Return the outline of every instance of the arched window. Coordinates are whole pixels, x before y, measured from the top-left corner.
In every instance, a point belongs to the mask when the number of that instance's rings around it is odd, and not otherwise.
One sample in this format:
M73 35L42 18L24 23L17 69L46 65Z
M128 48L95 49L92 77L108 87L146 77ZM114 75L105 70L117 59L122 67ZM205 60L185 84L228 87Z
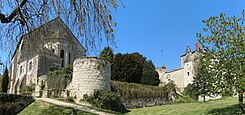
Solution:
M60 58L62 58L61 65L61 67L64 67L64 50L62 49L60 53Z
M22 66L20 66L19 73L21 76L22 72Z
M32 62L29 62L29 71L33 70L32 69Z
M55 53L55 49L52 49L52 52Z

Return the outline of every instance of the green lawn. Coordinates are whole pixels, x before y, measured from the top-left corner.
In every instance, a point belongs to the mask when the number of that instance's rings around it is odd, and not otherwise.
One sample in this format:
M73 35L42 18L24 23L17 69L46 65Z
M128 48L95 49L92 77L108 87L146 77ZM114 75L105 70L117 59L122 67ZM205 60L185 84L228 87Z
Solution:
M238 104L238 99L234 97L225 97L224 99L218 100L210 101L206 103L185 103L165 105L160 106L150 107L135 109L131 109L131 112L127 113L129 115L201 115L212 114L221 115L219 114L226 115L234 115L241 114L237 104Z
M20 112L19 115L94 115L94 114L78 110L68 107L59 106L49 103L39 100L37 100L34 102L23 110L23 111Z

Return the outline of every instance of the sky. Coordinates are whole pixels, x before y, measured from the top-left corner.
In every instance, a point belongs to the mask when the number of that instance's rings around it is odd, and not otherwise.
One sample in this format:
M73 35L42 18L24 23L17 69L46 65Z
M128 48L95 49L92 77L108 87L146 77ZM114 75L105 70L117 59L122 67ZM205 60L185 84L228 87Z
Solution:
M114 53L127 53L138 52L144 55L147 59L152 60L156 67L160 67L166 64L167 70L171 70L180 67L180 56L185 53L186 47L188 43L192 51L195 50L195 45L197 41L196 33L204 33L202 29L206 26L202 22L202 20L206 20L212 16L219 16L221 12L231 16L235 15L240 17L242 12L245 7L245 0L178 0L122 0L123 5L119 3L119 7L117 13L115 16L117 24L116 33L117 40L117 44L118 48L114 49ZM122 8L124 4L125 8Z
M180 56L184 54L187 44L189 44L192 50L195 50L195 45L197 41L196 32L203 33L202 27L203 28L206 26L201 21L207 19L211 16L217 16L221 13L225 13L229 16L234 16L232 15L241 16L242 9L245 9L245 0L121 0L123 4L118 0L119 6L114 16L116 23L117 21L116 36L116 42L118 47L114 49L114 53L129 53L138 52L144 55L147 59L152 60L156 67L160 67L166 64L167 70L171 70L180 67ZM4 70L0 68L0 74Z

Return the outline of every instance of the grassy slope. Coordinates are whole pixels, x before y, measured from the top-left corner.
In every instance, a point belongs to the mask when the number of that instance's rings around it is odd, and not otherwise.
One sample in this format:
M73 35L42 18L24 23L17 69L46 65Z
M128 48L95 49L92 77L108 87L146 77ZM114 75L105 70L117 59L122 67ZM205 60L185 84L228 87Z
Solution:
M94 114L78 110L72 108L59 106L42 101L38 100L36 101L27 107L22 111L18 114L21 115L74 115L72 114L79 115L94 115Z
M226 97L220 100L216 100L205 103L186 103L176 104L166 105L151 107L136 109L132 109L131 112L130 112L126 114L133 115L166 115L164 114L171 115L194 115L213 114L240 114L240 111L237 104L237 98L231 97Z

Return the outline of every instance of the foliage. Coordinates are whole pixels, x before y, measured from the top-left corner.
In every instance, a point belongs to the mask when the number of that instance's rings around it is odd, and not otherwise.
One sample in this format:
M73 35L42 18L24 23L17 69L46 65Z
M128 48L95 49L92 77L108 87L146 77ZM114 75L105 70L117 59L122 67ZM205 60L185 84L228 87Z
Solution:
M2 92L2 78L4 77L0 76L0 92Z
M123 54L119 53L115 55L115 58L112 67L112 80L116 80L125 82L129 82L140 83L141 77L142 77L143 69L143 61L142 61L140 56L139 55L135 53L136 54Z
M191 97L187 96L183 95L185 96L178 95L176 100L174 100L174 103L193 103L198 102L196 100Z
M95 115L92 113L87 112L80 110L79 110L69 107L60 106L45 102L40 100L36 100L36 101L27 107L22 111L18 114L21 115Z
M155 71L155 67L151 60L147 60L146 57L145 57L137 52L134 53L128 54L122 54L120 53L116 54L112 65L112 80L115 80L124 82L128 82L139 83L147 85L159 85L159 81L160 82L158 73Z
M140 83L142 84L149 85L153 85L158 86L160 82L159 75L155 69L155 67L151 60L147 60L144 62L143 73Z
M205 36L199 33L197 35L199 41L204 49L213 53L215 56L213 60L213 67L215 71L212 72L216 75L212 76L213 80L214 78L215 84L214 91L220 91L228 89L226 88L231 88L239 93L239 102L241 110L245 113L243 109L243 94L245 91L245 63L244 65L245 57L245 29L244 24L245 14L243 10L242 16L239 18L235 16L229 17L222 13L221 12L220 16L215 16L211 17L207 20L202 21L206 24L206 28L203 29L205 33Z
M24 87L20 89L20 93L30 93L34 91L35 89L35 84L30 84L32 85L28 85L22 86Z
M48 89L52 89L56 91L56 94L60 93L57 91L60 91L65 90L65 89L71 81L72 79L72 70L73 72L72 68L73 69L72 65L68 65L68 66L62 69L59 69L55 68L57 69L52 68L51 70L51 68L48 70L50 70L47 75L47 85ZM52 69L53 71L51 71Z
M101 59L104 59L110 62L111 63L113 63L114 53L113 55L113 50L109 47L105 47L101 52L99 56Z
M214 82L215 82L212 76L214 76L215 69L213 68L214 56L213 52L208 51L208 50L206 51L202 50L204 51L200 51L200 55L196 58L196 65L194 69L195 69L195 76L193 82L193 84L188 85L185 89L185 93L194 99L198 99L198 97L199 95L203 97L204 103L205 101L205 96L207 95L209 96L213 94L219 94L218 90L214 89L216 88Z
M126 109L122 110L124 108L120 107L119 106L120 102L121 103L120 99L121 97L117 93L108 91L100 90L95 91L91 96L89 96L86 94L83 96L85 100L86 101L94 106L98 107L99 108L111 110L118 111L126 111Z
M1 83L2 87L2 92L7 93L9 81L8 71L7 67L5 68L2 78L3 76L2 81L2 85Z
M194 83L192 84L188 84L186 88L184 90L183 94L188 96L192 98L193 99L197 100L199 95L200 95L200 92L198 92L199 88L198 90Z
M118 92L123 98L128 99L146 98L163 97L169 98L168 97L168 93L175 87L172 85L166 85L166 87L160 87L156 86L146 85L131 83L115 81L112 81L111 86L112 86L112 90Z
M34 100L33 97L29 96L18 95L14 94L9 94L3 93L1 94L0 92L0 102L16 102L20 100L22 98L24 100Z

